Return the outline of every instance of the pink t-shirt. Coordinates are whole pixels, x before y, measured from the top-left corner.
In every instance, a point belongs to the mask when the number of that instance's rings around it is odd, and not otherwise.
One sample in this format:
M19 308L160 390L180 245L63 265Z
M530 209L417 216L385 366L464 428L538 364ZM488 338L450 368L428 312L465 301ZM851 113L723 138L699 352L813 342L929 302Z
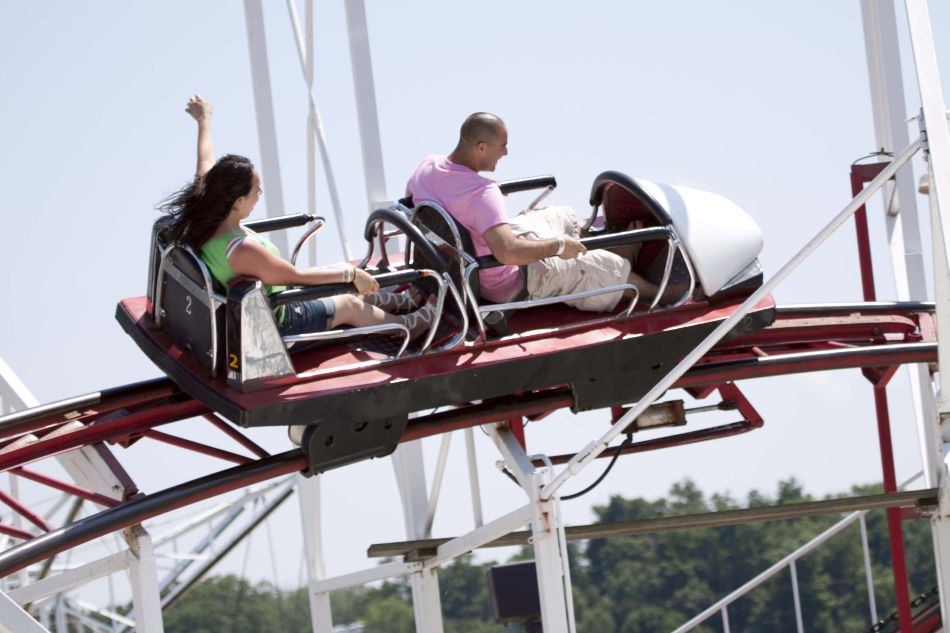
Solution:
M446 156L433 155L425 158L415 170L407 183L406 196L412 195L414 204L426 200L431 200L442 206L462 225L469 231L477 256L490 255L491 251L483 237L484 232L493 227L508 222L503 195L497 183L476 173L468 167L451 162ZM482 296L493 302L508 302L524 287L519 267L512 265L506 265L480 271L480 288Z

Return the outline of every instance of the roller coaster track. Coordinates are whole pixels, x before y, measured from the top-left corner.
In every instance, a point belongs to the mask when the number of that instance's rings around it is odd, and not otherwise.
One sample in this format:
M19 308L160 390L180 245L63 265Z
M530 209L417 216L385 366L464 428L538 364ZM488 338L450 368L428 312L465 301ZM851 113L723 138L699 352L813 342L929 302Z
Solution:
M55 529L12 498L4 501L43 532L38 534L0 522L0 532L22 541L0 554L0 576L4 576L93 539L202 500L286 474L307 470L308 460L300 448L271 455L166 378L158 378L39 406L0 418L0 468L107 507L99 513ZM775 323L762 331L729 340L714 348L675 384L700 398L736 380L833 369L860 368L865 372L888 373L907 363L935 363L937 356L933 303L867 303L779 307ZM105 446L111 444L126 447L147 438L237 463L232 467L147 495L139 491ZM537 419L573 404L570 388L566 386L467 404L411 419L400 440L404 442L483 424L508 420L518 416ZM107 458L116 475L129 482L124 499L110 498L26 469L29 464L86 446L97 447ZM173 436L155 429L169 423L196 417L204 418L242 446L250 456ZM631 445L623 452L636 452L728 436L762 426L761 420L690 432Z

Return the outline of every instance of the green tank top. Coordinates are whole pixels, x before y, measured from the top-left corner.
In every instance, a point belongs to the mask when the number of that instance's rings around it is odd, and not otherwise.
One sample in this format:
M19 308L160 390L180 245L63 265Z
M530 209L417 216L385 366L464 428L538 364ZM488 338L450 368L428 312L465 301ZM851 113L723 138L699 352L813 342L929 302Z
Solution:
M234 272L228 261L228 255L245 239L253 239L262 245L273 255L281 257L279 249L270 241L264 237L246 228L246 233L227 233L210 239L202 245L200 255L202 259L215 279L225 286L239 275ZM285 290L285 286L279 285L271 286L266 284L265 288L268 295ZM283 321L283 306L274 311L277 315L279 324Z

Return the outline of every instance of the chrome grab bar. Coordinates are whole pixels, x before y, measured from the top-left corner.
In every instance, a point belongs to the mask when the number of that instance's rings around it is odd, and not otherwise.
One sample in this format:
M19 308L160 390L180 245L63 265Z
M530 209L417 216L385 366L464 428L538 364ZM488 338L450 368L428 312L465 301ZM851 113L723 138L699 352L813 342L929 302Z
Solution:
M313 221L313 226L305 232L303 236L298 241L291 255L291 264L296 266L296 261L300 251L307 240L314 235L320 229L326 224L324 217L316 217Z
M396 358L401 357L410 341L410 332L403 324L381 324L343 330L330 330L282 336L282 340L286 343L323 340L334 340L372 334L378 334L388 332L395 332L403 334L403 341Z

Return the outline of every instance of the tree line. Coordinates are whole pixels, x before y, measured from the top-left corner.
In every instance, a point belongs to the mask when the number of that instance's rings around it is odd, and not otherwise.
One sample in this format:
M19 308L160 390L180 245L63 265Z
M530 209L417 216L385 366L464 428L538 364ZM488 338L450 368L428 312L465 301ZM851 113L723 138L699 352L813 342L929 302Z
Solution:
M578 633L668 633L841 519L835 515L595 540L570 544L575 613ZM205 579L164 616L167 633L209 633L310 632L311 626L306 588L283 592L266 582L253 584L231 575ZM796 563L805 631L867 631L871 626L859 525L855 523ZM724 494L706 495L688 480L673 485L665 497L654 500L613 496L606 504L593 507L598 522L612 522L814 500L793 480L781 482L773 496L754 490L741 501ZM439 582L446 633L499 633L521 629L493 622L486 575L493 562L477 563L468 555L440 569ZM334 624L361 623L364 633L412 633L415 629L407 579L397 579L374 586L335 591L330 595ZM729 629L734 633L797 631L789 571L784 571L729 606ZM883 618L896 608L885 511L872 511L866 517L878 616ZM903 521L905 547L911 596L926 592L936 584L930 528L926 520ZM721 619L715 615L696 631L720 633ZM850 495L880 493L878 486L859 486L846 493ZM531 548L524 548L515 559L532 558Z

